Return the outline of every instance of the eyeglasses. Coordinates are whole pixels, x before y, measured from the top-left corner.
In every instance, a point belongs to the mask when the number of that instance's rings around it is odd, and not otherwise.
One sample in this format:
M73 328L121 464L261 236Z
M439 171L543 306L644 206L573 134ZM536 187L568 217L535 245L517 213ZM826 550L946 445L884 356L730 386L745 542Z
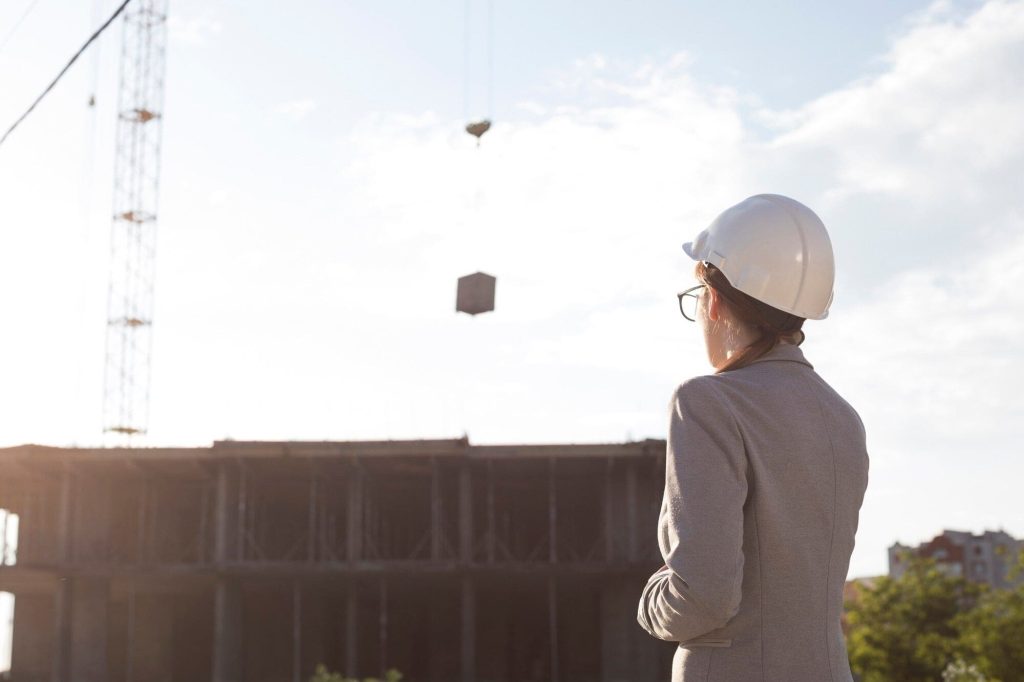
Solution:
M701 291L706 285L704 284L699 284L684 291L677 294L681 314L689 321L696 321L696 313Z

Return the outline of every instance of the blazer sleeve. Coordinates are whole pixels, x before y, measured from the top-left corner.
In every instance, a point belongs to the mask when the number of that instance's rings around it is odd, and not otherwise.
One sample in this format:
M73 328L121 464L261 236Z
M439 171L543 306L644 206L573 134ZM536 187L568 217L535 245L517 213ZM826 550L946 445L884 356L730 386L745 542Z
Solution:
M682 642L723 627L739 610L743 572L743 508L747 494L747 461L744 444L734 416L715 385L713 375L691 379L679 386L673 396L667 445L665 489L658 530L665 566L651 577L644 588L638 610L638 622L649 634L662 640Z

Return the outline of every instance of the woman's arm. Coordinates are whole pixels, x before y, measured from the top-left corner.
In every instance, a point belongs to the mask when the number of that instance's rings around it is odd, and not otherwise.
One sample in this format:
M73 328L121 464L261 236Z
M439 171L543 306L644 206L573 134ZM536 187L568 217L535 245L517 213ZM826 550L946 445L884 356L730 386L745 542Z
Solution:
M743 571L743 506L747 496L746 453L736 422L726 403L718 393L712 377L697 377L682 384L677 390L672 403L666 461L665 505L659 522L660 530L668 540L668 551L664 558L667 565L651 576L644 589L638 609L638 622L651 636L670 641L685 641L723 627L739 609Z

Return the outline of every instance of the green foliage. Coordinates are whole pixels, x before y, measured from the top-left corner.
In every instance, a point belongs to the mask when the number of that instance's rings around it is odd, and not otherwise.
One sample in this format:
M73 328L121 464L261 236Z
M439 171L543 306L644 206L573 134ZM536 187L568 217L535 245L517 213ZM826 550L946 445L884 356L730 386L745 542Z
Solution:
M977 588L963 579L943 574L933 561L913 558L900 579L879 578L873 588L863 592L860 599L849 605L848 619L850 632L847 644L852 667L863 682L932 682L938 680L949 662L955 659L962 650L956 619L959 613L973 605Z
M350 682L348 680L337 673L330 673L324 664L319 664L316 668L314 675L310 678L309 682Z
M976 666L967 664L962 659L958 659L950 663L942 673L942 682L986 682L987 678L979 671Z
M881 578L869 589L863 590L859 599L848 605L849 636L847 642L851 666L862 682L882 682L886 681L917 682L940 680L944 682L1024 682L1024 583L1010 590L993 589L942 573L934 562L928 559L912 558L904 575L897 579ZM1023 551L1019 563L1024 566Z
M325 665L319 664L309 682L360 682L357 678L346 678L339 673L333 673L328 670ZM374 678L365 678L362 682L400 682L403 676L399 671L390 668L385 674L384 679Z
M1024 680L1024 583L1012 590L986 590L975 608L961 615L957 623L961 633L961 640L964 649L982 672L993 678L1007 682Z

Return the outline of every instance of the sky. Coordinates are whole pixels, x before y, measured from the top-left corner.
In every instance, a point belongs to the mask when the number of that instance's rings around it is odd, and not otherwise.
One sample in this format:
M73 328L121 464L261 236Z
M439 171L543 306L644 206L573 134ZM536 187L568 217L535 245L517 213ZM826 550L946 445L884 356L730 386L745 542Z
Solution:
M1024 241L1021 179L1024 172L1024 1L965 2L753 3L592 2L289 3L170 0L149 433L143 444L204 446L217 439L470 438L472 443L605 442L666 437L669 400L678 382L710 371L697 329L679 316L674 293L693 284L692 263L679 248L728 206L761 191L787 194L813 207L829 228L837 258L836 296L828 320L807 322L804 352L817 371L857 409L866 424L872 466L849 576L884 574L888 544L922 542L946 529L1002 529L1024 538L1024 509L1019 501L1024 410L1019 385L1024 376ZM114 133L120 26L99 41L0 150L0 373L0 444L102 445L102 391ZM4 38L30 2L1 1L0 127L20 114L115 3L40 0L8 40ZM472 317L454 313L456 278L480 270L498 277L495 312ZM478 148L462 126L483 115L495 121Z

